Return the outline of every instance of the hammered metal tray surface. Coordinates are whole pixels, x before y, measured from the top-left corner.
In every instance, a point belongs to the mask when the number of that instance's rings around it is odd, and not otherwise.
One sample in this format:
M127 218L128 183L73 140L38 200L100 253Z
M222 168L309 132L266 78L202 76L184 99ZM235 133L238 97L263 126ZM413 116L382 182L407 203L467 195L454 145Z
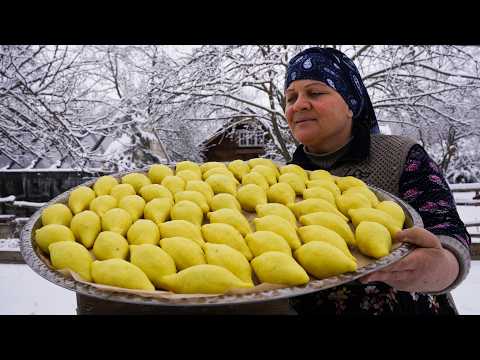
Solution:
M399 260L409 254L415 248L407 243L403 243L397 247L387 256L358 268L357 271L319 280L312 280L305 285L275 289L244 294L228 294L203 297L168 298L155 298L122 292L106 291L86 283L75 280L71 277L49 267L42 258L41 251L36 244L33 237L36 229L41 228L41 213L47 207L56 203L66 203L72 189L54 198L34 213L22 229L20 236L20 250L26 264L42 277L51 282L62 287L80 294L110 301L147 305L170 306L194 306L225 305L255 303L293 297L323 290L351 282L370 273L383 268ZM368 186L380 200L393 200L402 207L406 215L405 228L414 226L423 227L423 221L417 212L410 206L399 198L376 187ZM87 186L92 186L96 180L96 178L81 184ZM131 171L111 175L119 179ZM143 169L137 171L145 173Z

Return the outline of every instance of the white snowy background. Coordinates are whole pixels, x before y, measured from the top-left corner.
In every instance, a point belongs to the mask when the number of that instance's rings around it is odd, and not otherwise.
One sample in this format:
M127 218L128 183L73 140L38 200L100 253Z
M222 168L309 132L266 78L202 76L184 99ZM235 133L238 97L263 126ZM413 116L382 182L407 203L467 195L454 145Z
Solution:
M268 139L266 156L282 160L288 159L296 144L289 131L283 110L285 103L283 84L287 62L294 54L310 45L204 45L200 46L98 45L78 46L0 45L0 168L101 168L117 170L140 168L157 161L201 160L202 142L226 121L250 119L263 125ZM419 141L441 166L450 182L480 182L480 154L478 144L480 126L480 47L445 45L331 45L346 53L356 64L371 98L380 124L387 132L409 136Z
M296 144L290 135L284 114L283 80L288 59L308 45L204 45L200 46L108 45L67 46L19 45L0 45L0 170L29 169L101 169L118 171L144 167L155 162L173 162L183 160L202 161L202 143L226 121L249 118L263 125L268 136L267 156L282 161L288 158ZM336 45L357 64L370 96L383 132L409 136L421 142L443 170L450 183L480 183L480 48L475 46L433 45L421 46L401 45ZM75 294L48 282L23 265L0 264L0 314L74 314ZM478 261L473 261L470 275L453 293L461 314L480 314L480 267ZM475 206L458 206L464 222L480 221L479 208ZM458 193L458 199L472 200L473 193ZM480 233L480 228L470 228L471 232Z

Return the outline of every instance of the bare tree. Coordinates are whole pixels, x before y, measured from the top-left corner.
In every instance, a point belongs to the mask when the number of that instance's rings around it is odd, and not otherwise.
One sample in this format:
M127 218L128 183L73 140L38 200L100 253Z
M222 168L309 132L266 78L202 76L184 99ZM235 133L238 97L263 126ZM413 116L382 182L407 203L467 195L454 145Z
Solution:
M95 158L90 145L85 140L91 136L95 137L107 132L119 123L112 123L114 109L98 95L104 89L99 89L96 82L89 77L91 68L95 67L95 63L85 58L85 48L80 46L1 46L0 52L0 131L2 138L1 154L22 168L27 165L33 166L49 154L55 153L63 161L68 157L77 167L84 167L88 161ZM27 158L30 164L24 163Z
M460 139L478 134L476 123L480 83L479 50L474 47L444 46L397 46L358 45L354 46L336 46L354 60L358 67L369 93L381 124L388 124L398 132L408 134L424 142L427 147L443 142L445 155L452 149L450 142L458 143ZM175 82L165 83L158 90L157 98L163 102L189 104L193 115L185 120L204 121L249 117L254 118L266 126L273 141L273 151L287 161L296 143L290 134L284 114L285 99L283 93L283 83L288 58L306 46L255 45L251 46L215 46L205 45L197 48L191 55L182 60ZM449 163L447 154L443 162L445 171ZM449 129L456 134L447 142ZM424 135L429 133L428 142Z
M285 102L283 92L283 75L285 71L288 57L295 49L289 46L265 46L203 46L195 49L190 57L183 59L175 77L178 81L165 83L158 87L157 97L163 103L187 104L192 116L187 120L196 121L205 121L238 118L253 118L262 123L268 130L270 136L274 141L276 152L287 159L291 150L288 146L294 141L289 134L282 108Z
M194 129L184 122L185 115L189 110L189 106L181 105L167 99L163 101L157 98L158 88L167 82L177 83L177 65L174 59L167 53L167 48L160 46L144 45L142 46L116 46L102 47L95 49L95 54L100 57L96 74L104 82L109 85L112 98L109 103L117 103L128 118L133 120L129 127L118 128L114 135L118 138L125 134L132 139L129 148L131 153L132 165L137 167L162 160L151 150L157 143L166 162L170 162L182 159L200 160L198 149L193 139ZM116 164L117 158L111 161L112 165Z
M174 65L161 46L1 46L0 54L0 156L18 167L35 166L47 158L60 159L55 165L60 165L68 159L74 167L105 166L114 168L120 154L109 156L105 155L103 146L125 135L131 139L130 144L124 155L136 166L163 159L151 149L158 143L168 162L171 157L195 157L198 151L190 136L191 128L179 122L176 115L181 107L174 104L166 106L156 106L153 96L155 87L167 77L174 76Z
M114 166L124 151L123 161L137 167L161 159L152 148L158 146L168 163L184 159L201 161L199 143L206 132L227 120L252 118L263 125L272 141L267 146L267 156L287 160L297 144L290 133L284 113L285 101L283 85L287 62L293 55L307 46L275 45L207 45L194 47L190 53L173 56L169 47L152 45L126 46L23 46L0 46L0 156L19 167L32 166L53 153L63 161L69 158L77 168L99 164ZM335 46L350 56L357 65L372 99L380 123L389 126L397 133L413 136L432 151L447 174L461 161L466 146L479 135L480 73L480 48L460 46L353 45L349 46ZM129 139L121 152L105 154L103 145L119 138ZM468 158L480 160L478 153L469 153Z

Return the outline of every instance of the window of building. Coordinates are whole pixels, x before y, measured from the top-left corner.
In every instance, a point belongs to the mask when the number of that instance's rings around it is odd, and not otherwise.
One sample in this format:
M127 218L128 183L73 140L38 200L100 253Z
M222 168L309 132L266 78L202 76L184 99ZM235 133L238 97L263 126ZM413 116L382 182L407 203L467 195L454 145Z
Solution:
M253 130L241 129L237 131L237 143L239 147L259 147L264 145L264 135L262 132Z

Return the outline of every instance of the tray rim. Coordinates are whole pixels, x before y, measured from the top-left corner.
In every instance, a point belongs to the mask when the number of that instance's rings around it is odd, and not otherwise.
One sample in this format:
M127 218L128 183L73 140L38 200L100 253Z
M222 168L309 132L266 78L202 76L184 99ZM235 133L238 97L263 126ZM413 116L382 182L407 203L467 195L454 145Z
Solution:
M408 243L403 243L389 254L381 259L360 268L352 273L344 274L319 280L313 280L304 285L262 291L246 294L225 294L202 297L177 298L173 299L155 298L122 292L106 291L89 284L80 282L55 270L48 267L37 253L38 249L33 240L33 229L40 220L42 211L47 207L51 205L67 199L71 191L80 186L92 186L99 177L95 177L70 189L47 202L32 215L22 229L20 235L20 250L25 262L35 273L54 284L76 293L104 300L142 305L152 305L170 307L195 306L220 306L251 303L256 303L284 299L309 294L345 284L392 264L406 256L413 251L415 247ZM396 196L382 189L366 184L369 188L384 199L392 200L401 206L406 213L407 217L406 221L411 221L413 226L423 227L423 222L418 212L405 202ZM110 175L118 179L127 174L134 172L146 173L147 169L143 168L115 173Z

